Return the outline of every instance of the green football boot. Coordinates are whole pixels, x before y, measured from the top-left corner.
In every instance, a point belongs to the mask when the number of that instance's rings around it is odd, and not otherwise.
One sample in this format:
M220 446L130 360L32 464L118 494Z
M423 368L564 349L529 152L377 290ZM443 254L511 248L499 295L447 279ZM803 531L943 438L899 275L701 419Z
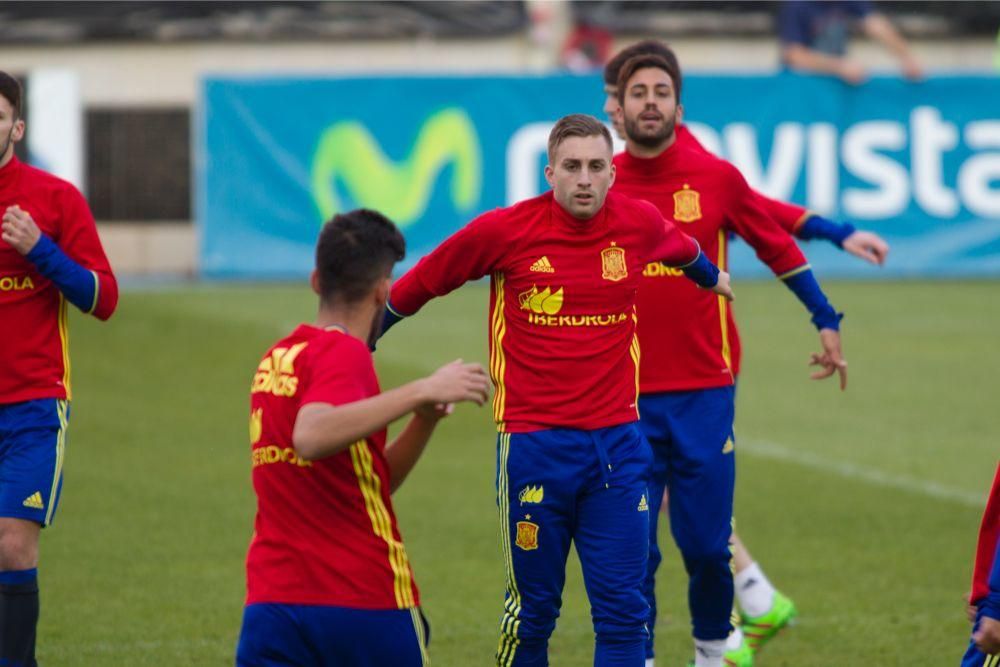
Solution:
M756 653L785 627L792 623L798 613L794 604L790 599L779 592L775 590L772 608L766 613L757 617L742 616L742 629L745 639L745 644L748 644L752 652Z
M723 664L727 667L753 667L754 650L750 645L745 634L743 640L737 649L727 650L724 655Z

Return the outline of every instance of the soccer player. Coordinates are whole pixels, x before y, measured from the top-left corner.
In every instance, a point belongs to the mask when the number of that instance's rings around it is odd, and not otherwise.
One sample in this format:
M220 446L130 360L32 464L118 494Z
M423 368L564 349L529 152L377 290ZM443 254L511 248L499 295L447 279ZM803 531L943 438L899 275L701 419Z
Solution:
M1000 466L998 466L991 491L982 521L977 548L970 601L970 619L974 624L970 642L960 667L997 667L1000 663Z
M85 199L71 184L19 161L13 149L25 134L21 84L9 74L0 71L0 334L0 472L0 664L22 667L35 665L36 630L39 611L37 571L40 529L52 523L59 501L71 395L67 319L67 302L105 321L117 306L118 288Z
M260 363L251 386L250 434L253 484L258 501L254 532L247 558L247 599L237 653L237 665L249 667L279 665L349 665L361 667L414 667L427 664L427 629L419 607L419 596L390 500L420 457L439 419L458 401L486 402L489 380L481 366L454 361L425 378L381 394L368 346L381 325L393 265L404 256L404 239L396 227L381 214L367 209L335 216L320 232L311 284L320 300L316 324L303 324L270 348ZM414 415L398 437L386 445L386 425L409 413Z
M735 375L729 338L732 314L725 302L713 303L657 267L649 267L639 291L639 343L646 351L641 368L640 414L643 431L653 446L655 463L650 496L661 497L665 486L670 486L669 522L690 577L689 596L698 667L722 664L734 594L729 552L735 467L733 424ZM680 76L660 56L650 55L628 59L619 72L618 93L626 137L626 152L615 157L619 177L614 190L647 199L698 239L705 251L724 265L728 233L733 232L744 238L812 313L824 351L814 359L823 368L816 376L840 374L842 388L846 381L846 365L840 351L839 318L820 289L794 240L768 216L735 167L702 151L676 144L675 127L679 114L675 91L679 90ZM655 545L656 515L651 516L651 555L647 590L655 613L653 576L661 555ZM746 645L739 654L726 657L730 664L751 664L753 651ZM661 313L672 313L669 321Z
M881 237L867 230L859 230L849 223L842 223L827 219L803 207L773 199L755 192L760 204L774 221L801 240L824 239L851 254L872 264L883 265L888 256L889 246ZM608 62L603 71L605 98L604 111L620 137L625 140L624 128L618 111L617 78L622 65L633 56L651 54L660 56L680 74L681 70L676 55L670 47L658 40L643 40L621 50ZM707 152L686 125L679 121L675 126L676 142L680 145L687 146ZM734 359L738 354L738 340L734 335Z
M643 268L650 262L663 261L714 292L731 298L727 274L717 271L691 239L666 220L650 204L607 192L615 179L610 132L592 116L572 115L559 119L549 135L546 177L553 190L535 198L480 215L422 260L394 284L389 305L394 318L413 315L430 299L447 294L467 281L490 275L490 370L495 387L493 415L498 425L497 488L507 589L496 661L500 666L547 665L547 644L558 617L570 543L575 542L592 608L596 638L595 665L642 666L649 608L642 589L648 549L649 500L646 483L651 454L636 425L637 378L640 351L635 338L635 298Z
M750 650L756 651L794 618L797 612L791 600L775 589L734 531L732 539L733 562L736 575L736 597L742 612L742 625L729 638L730 658L738 662L740 653L747 654L742 638L745 632ZM877 265L884 264L890 247L881 237L869 231L855 229L853 225L835 222L819 216L802 207L772 199L755 192L758 202L775 222L804 241L815 238L825 239L861 259ZM677 72L681 72L677 57L670 47L658 40L645 40L624 48L609 61L604 70L605 112L620 136L625 139L617 92L617 78L623 64L633 56L650 54L660 56ZM675 144L708 153L679 118L675 127ZM734 375L739 373L741 348L735 321L730 321L730 346ZM668 505L664 494L664 509Z

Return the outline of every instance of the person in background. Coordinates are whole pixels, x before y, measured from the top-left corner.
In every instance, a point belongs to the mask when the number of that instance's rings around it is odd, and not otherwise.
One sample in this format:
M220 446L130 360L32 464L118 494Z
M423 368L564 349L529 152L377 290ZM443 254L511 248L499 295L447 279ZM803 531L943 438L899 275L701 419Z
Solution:
M861 61L847 57L847 46L852 28L857 25L865 35L879 42L893 53L899 61L903 76L911 80L921 80L924 75L923 67L911 50L907 42L887 17L874 9L871 2L860 0L838 0L826 2L814 2L802 0L788 0L781 5L777 19L782 62L787 68L798 71L832 75L851 85L863 84L869 77L868 67Z

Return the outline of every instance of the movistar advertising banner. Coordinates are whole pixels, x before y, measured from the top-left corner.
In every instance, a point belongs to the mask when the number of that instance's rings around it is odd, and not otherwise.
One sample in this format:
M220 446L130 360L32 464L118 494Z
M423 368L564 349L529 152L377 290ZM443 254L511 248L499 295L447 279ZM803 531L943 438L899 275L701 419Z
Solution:
M546 188L542 173L548 129L560 116L580 111L600 116L603 99L598 76L412 77L313 79L211 78L204 82L198 139L197 214L201 232L201 270L206 277L261 278L303 277L311 269L313 245L322 222L337 212L363 206L378 209L395 221L407 235L409 261L414 261L478 213L537 194ZM683 90L684 118L708 148L737 164L752 185L772 196L806 205L816 212L882 233L894 246L886 269L870 268L819 241L805 248L819 274L864 277L912 275L1000 275L1000 80L987 77L946 77L915 84L893 79L876 79L856 89L832 80L783 74L774 76L687 76ZM762 273L750 251L736 243L732 259L736 276Z

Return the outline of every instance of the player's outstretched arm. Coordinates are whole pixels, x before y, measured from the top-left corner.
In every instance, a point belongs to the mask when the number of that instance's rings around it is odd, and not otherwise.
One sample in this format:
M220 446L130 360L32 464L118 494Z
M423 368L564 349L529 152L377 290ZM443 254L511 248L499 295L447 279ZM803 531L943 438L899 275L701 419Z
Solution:
M432 375L369 398L342 405L316 402L305 404L299 409L292 434L293 446L297 455L306 460L320 459L336 454L356 442L380 430L397 419L424 406L468 401L481 405L485 402L488 394L489 379L480 364L463 364L460 360L447 365Z
M881 266L886 261L889 251L889 244L881 237L873 232L865 230L857 230L852 224L837 222L811 213L802 224L797 226L794 232L797 237L804 240L823 239L836 245L854 256L873 264Z
M7 208L2 217L0 237L33 264L41 274L53 282L66 298L83 312L105 320L112 314L117 304L118 295L117 284L101 248L92 219L81 196L77 195L86 214L70 210L67 215L74 227L67 230L62 242L67 244L71 253L94 261L85 262L91 269L77 261L40 230L30 214L16 205Z
M492 211L481 215L447 239L439 246L423 258L393 284L379 337L395 324L405 318L414 315L431 299L445 295L469 281L478 279L492 272L496 263L509 243L500 212Z

